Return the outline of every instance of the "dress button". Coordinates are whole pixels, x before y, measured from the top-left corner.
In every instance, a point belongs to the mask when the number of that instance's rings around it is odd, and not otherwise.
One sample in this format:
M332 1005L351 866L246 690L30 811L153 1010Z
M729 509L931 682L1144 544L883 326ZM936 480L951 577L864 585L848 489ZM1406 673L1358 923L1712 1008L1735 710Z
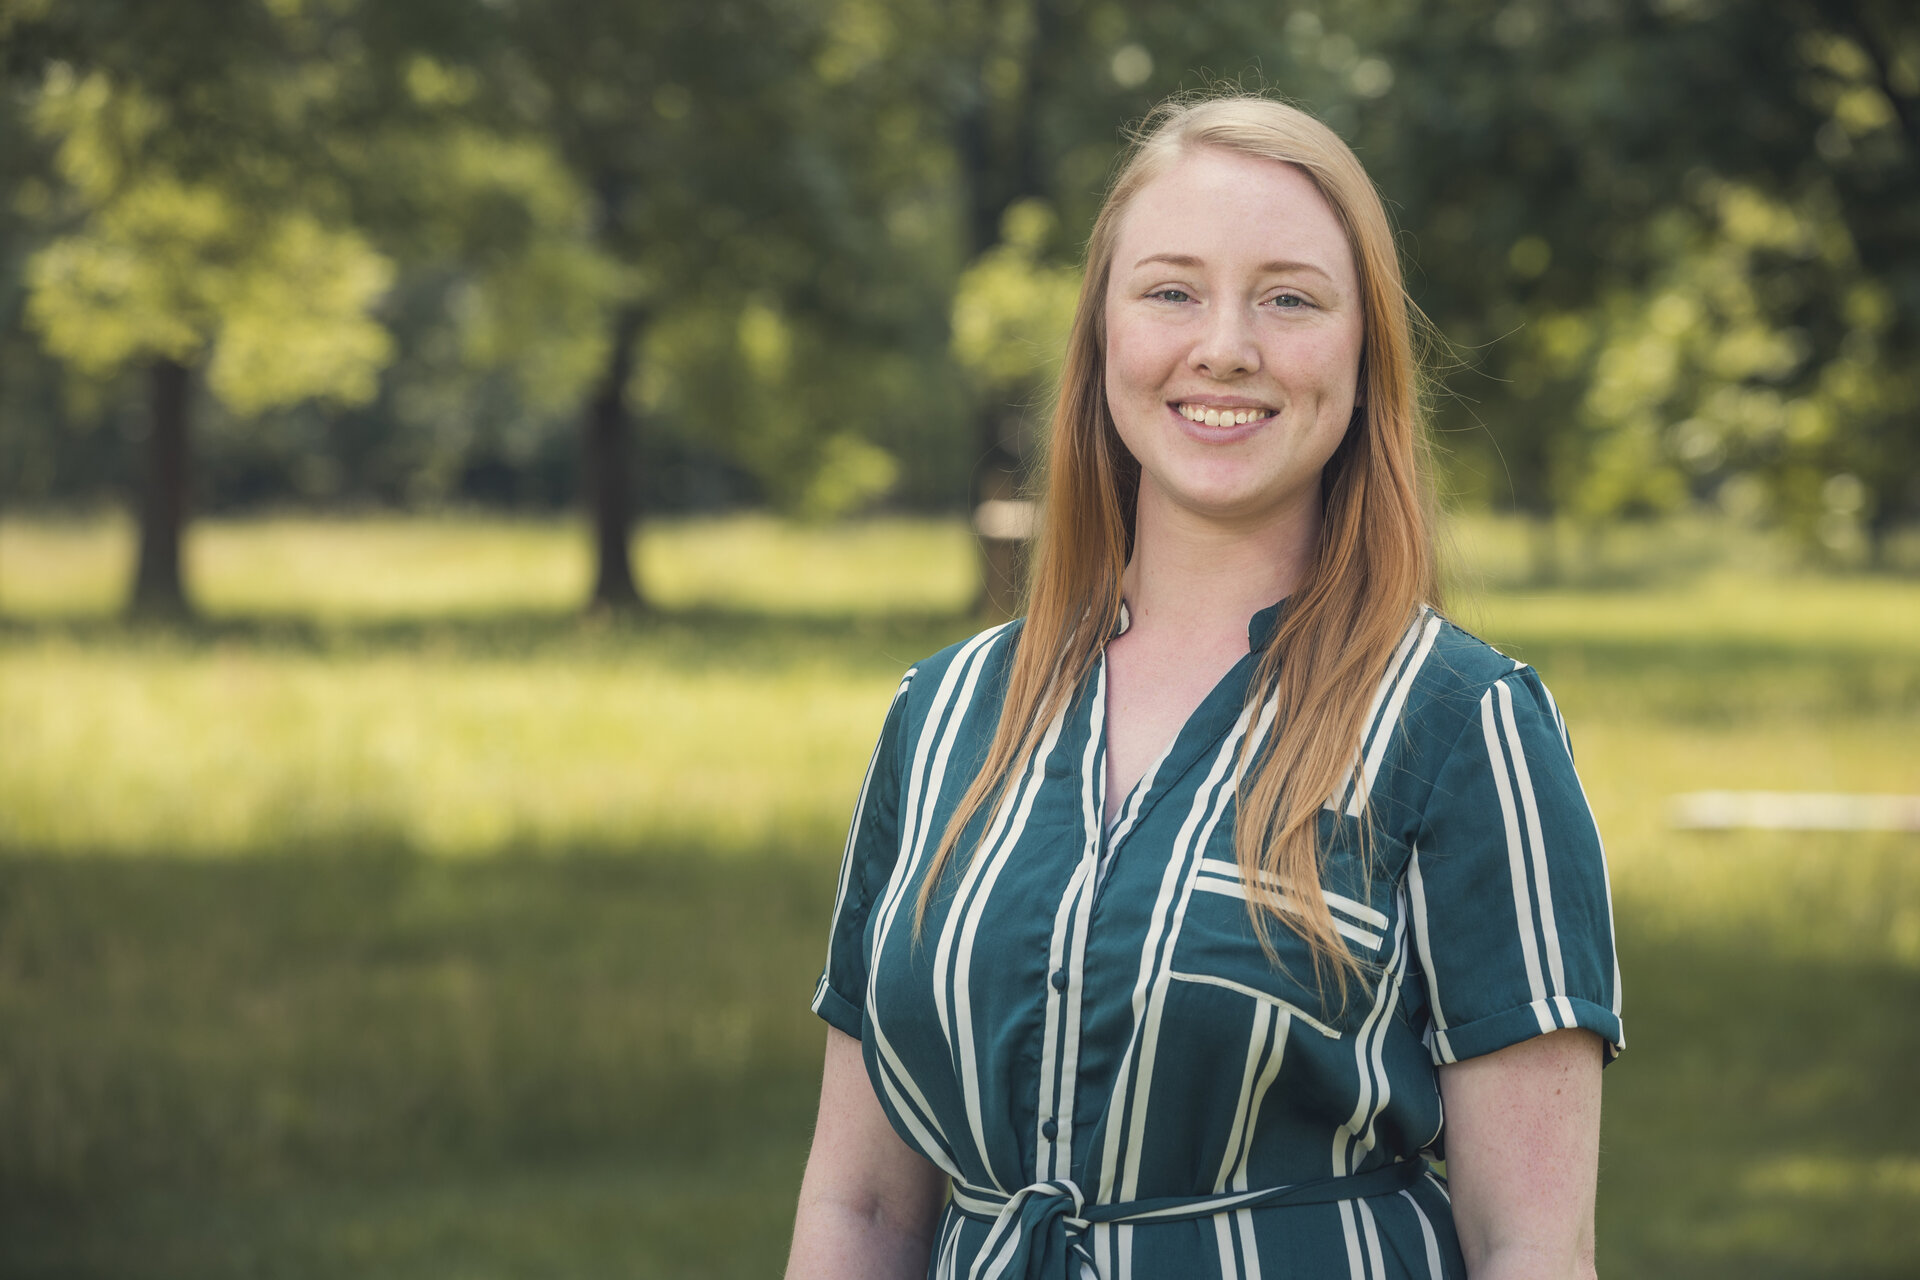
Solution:
M1058 1124L1051 1118L1042 1123L1041 1130L1044 1137L1049 1141L1055 1140L1058 1133Z
M1063 968L1052 973L1050 981L1053 987L1059 991L1064 991L1068 984L1068 972Z

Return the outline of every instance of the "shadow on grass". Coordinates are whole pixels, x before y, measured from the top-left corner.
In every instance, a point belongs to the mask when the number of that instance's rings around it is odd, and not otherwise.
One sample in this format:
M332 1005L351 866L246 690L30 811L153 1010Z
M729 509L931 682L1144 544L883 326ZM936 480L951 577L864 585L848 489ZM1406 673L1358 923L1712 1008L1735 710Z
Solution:
M448 862L382 849L224 861L9 856L0 862L0 1196L0 1273L12 1276L525 1276L567 1274L739 1277L777 1272L810 1126L824 1029L807 1011L833 888L831 860L776 848L753 854L650 848ZM1611 1274L1677 1278L1911 1275L1907 1240L1920 1180L1900 1180L1920 1145L1920 1122L1906 1102L1920 1042L1920 974L1881 963L1805 963L1682 937L1636 935L1629 920L1621 938L1631 1050L1609 1071L1600 1226L1602 1267Z
M1599 1235L1602 1274L1755 1280L1766 1277L1902 1277L1914 1274L1912 1222L1920 1207L1920 1118L1910 1105L1912 1065L1920 1056L1920 973L1879 960L1856 964L1810 963L1676 938L1636 936L1630 929L1621 935L1630 1049L1607 1073Z
M0 1103L0 1201L90 1201L145 1187L190 1183L253 1188L297 1177L507 1168L523 1161L632 1158L671 1168L750 1142L770 1124L805 1129L825 1030L806 1009L821 959L835 876L832 862L781 851L724 855L664 849L447 861L386 851L208 860L6 857L0 867Z

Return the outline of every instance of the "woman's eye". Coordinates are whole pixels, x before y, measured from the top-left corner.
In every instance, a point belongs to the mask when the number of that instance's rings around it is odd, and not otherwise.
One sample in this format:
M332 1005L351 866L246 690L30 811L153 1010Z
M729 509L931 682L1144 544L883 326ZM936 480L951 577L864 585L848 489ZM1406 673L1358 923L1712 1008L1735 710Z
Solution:
M1306 307L1310 305L1305 298L1293 294L1281 294L1269 300L1275 307L1283 309L1297 309Z
M1185 290L1169 288L1154 291L1147 296L1160 300L1172 302L1183 302L1191 300L1190 296Z

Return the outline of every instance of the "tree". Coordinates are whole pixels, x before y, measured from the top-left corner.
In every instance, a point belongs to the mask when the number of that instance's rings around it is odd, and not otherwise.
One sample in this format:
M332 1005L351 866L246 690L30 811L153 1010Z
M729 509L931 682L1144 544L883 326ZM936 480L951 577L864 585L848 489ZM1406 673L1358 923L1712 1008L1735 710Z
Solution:
M211 393L242 414L313 397L353 404L371 399L391 342L371 311L391 281L391 264L354 229L321 219L288 193L280 199L210 176L184 177L155 154L155 137L171 125L165 105L96 71L84 75L55 63L39 90L38 125L58 139L57 162L67 185L75 226L42 248L29 265L29 313L51 352L84 374L104 379L129 366L144 366L150 407L149 465L140 508L139 556L130 605L138 613L186 613L187 607L179 549L189 501L190 388L200 370Z
M11 77L34 77L33 121L50 140L63 186L51 215L57 230L28 266L29 317L52 352L82 374L102 380L137 366L145 371L150 409L149 459L140 501L140 548L130 607L139 612L186 613L179 549L187 510L192 386L202 378L210 392L241 414L316 397L350 404L371 398L391 343L372 311L391 280L392 265L354 228L323 152L351 96L337 53L321 51L296 9L277 16L248 4L209 2L196 7L128 13L119 6L9 4L0 14Z
M785 225L804 207L809 175L793 163L807 153L791 143L790 104L803 96L808 14L776 0L730 0L703 6L608 5L587 0L546 0L505 9L483 58L491 82L525 90L501 99L521 124L547 135L591 201L590 235L595 251L624 265L626 286L605 311L602 364L582 411L583 484L594 532L596 566L591 604L598 609L634 609L642 602L627 551L633 521L633 394L644 339L655 325L691 310L703 295L740 293L739 281L754 280L762 292L776 291L791 268L771 254L787 240Z
M1682 6L1627 0L1571 7L1429 0L1377 31L1374 50L1393 71L1393 91L1362 112L1356 141L1404 212L1421 300L1477 377L1456 371L1440 417L1467 468L1507 478L1513 501L1546 534L1559 514L1590 521L1718 498L1838 545L1860 521L1876 546L1895 521L1920 515L1913 475L1920 388L1909 374L1920 348L1920 181L1912 123L1920 113L1920 26L1911 7L1859 1L1790 5L1741 0ZM1553 574L1551 540L1543 536L1538 572Z

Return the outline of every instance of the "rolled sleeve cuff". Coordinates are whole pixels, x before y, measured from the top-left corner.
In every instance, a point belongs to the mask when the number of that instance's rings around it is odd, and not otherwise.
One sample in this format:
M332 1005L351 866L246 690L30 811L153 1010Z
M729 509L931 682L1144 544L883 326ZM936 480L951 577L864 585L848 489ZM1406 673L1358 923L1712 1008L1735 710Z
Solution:
M1576 997L1550 997L1445 1029L1432 1029L1428 1047L1436 1065L1486 1055L1553 1031L1578 1027L1596 1032L1606 1044L1605 1062L1610 1062L1625 1049L1623 1020L1606 1006Z
M812 1010L830 1025L857 1040L861 1038L863 1018L862 1009L828 985L823 978L817 989L812 1002Z

